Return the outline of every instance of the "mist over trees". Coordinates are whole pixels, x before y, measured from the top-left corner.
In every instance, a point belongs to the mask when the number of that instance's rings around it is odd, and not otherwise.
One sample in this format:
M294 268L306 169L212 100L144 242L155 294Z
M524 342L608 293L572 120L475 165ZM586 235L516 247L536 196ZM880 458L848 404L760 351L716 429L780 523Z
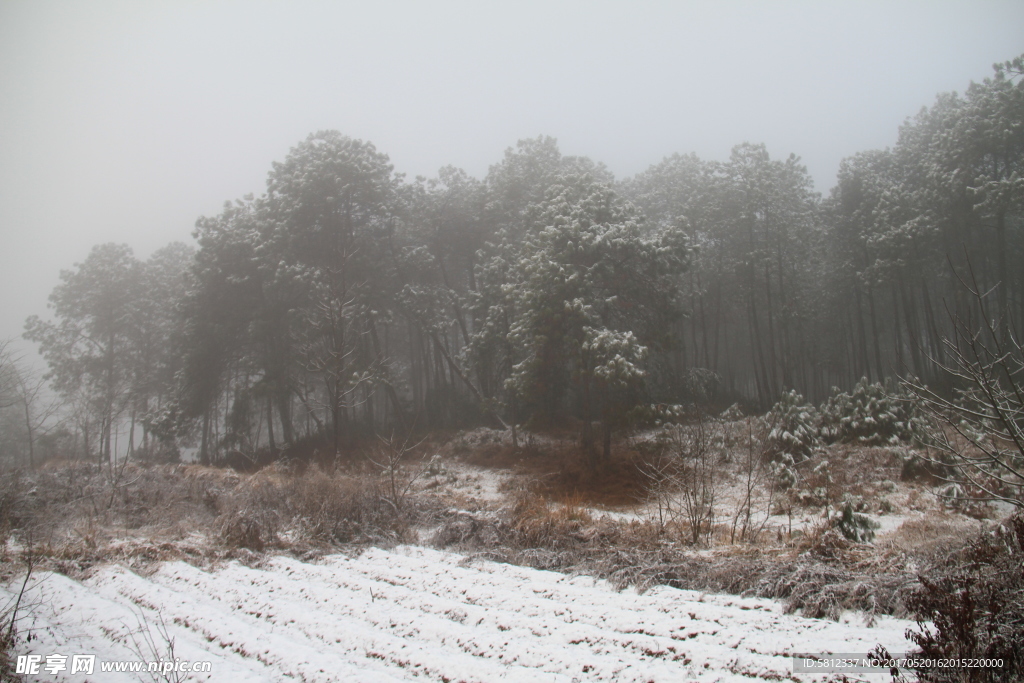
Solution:
M1016 58L961 94L947 93L902 125L894 148L862 152L841 162L836 186L823 198L798 158L772 159L763 145L740 143L724 163L674 154L635 177L619 181L599 162L561 154L552 137L521 140L479 180L449 166L430 179L406 179L374 145L329 130L311 134L270 170L264 194L247 196L196 222L195 248L174 243L141 262L126 245L102 244L62 276L50 297L53 319L29 318L25 336L39 345L54 389L69 407L63 429L70 450L106 462L116 452L119 429L138 457L175 457L179 446L194 446L205 464L285 452L302 444L329 456L374 433L455 428L476 424L573 426L594 463L607 456L613 435L659 406L693 402L767 409L788 389L817 402L858 383L910 374L945 396L957 387L940 368L955 322L978 315L978 300L966 294L957 276L971 270L1015 339L1024 329L1024 59ZM5 418L32 393L5 356L1 409Z

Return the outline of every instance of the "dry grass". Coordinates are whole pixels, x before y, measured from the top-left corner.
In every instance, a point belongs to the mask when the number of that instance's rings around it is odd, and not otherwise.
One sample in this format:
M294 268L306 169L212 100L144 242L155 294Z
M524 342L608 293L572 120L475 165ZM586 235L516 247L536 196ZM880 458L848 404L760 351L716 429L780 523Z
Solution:
M15 681L15 661L16 655L15 648L18 636L16 625L17 617L15 605L5 605L0 608L0 681Z
M643 501L646 481L641 469L644 455L627 442L615 443L609 460L594 466L573 437L563 438L565 434L523 435L519 448L512 447L508 433L479 429L460 436L448 445L447 451L468 464L493 469L505 469L535 481L536 490L551 500L556 501L576 496L587 506L612 507L633 506Z
M427 511L423 502L413 498L400 507L385 496L385 483L380 478L351 476L338 471L328 471L313 465L300 474L284 475L269 473L265 470L249 478L220 503L219 531L222 542L229 547L240 547L260 551L269 546L288 547L281 540L282 531L290 531L306 542L324 544L371 543L392 543L411 540L410 528Z
M535 491L520 491L512 504L497 513L474 515L462 513L447 518L432 540L437 547L454 548L475 557L606 579L621 589L630 585L641 591L657 585L711 592L720 592L784 600L788 610L812 617L837 619L844 610L860 610L869 614L905 615L904 598L916 584L916 577L907 569L910 555L894 545L881 552L869 546L853 543L822 524L787 545L734 545L699 552L686 546L687 530L645 521L615 521L607 517L594 518L580 506L580 496L554 504ZM718 535L729 534L724 525Z
M638 454L624 448L613 448L610 460L593 469L578 448L574 447L550 454L559 468L541 479L539 491L555 501L575 496L588 506L619 507L633 506L643 501L646 481L638 464Z
M505 465L533 477L533 486L510 492L510 503L497 512L449 514L433 538L433 544L487 558L540 568L603 577L620 586L632 585L642 590L654 585L773 598L785 601L787 609L813 617L837 618L845 610L906 616L906 598L917 583L914 567L925 566L937 546L963 532L962 521L912 523L878 547L850 542L823 519L792 538L776 525L764 527L741 544L729 545L734 537L729 515L721 515L711 534L709 550L690 546L692 535L683 519L618 521L589 512L595 500L608 501L601 476L622 490L635 485L638 490L615 502L634 502L642 496L642 482L628 482L641 472L635 462L655 456L654 444L638 439L617 453L617 461L597 477L580 469L583 463L574 444L553 442L516 451L496 433L487 435L465 458L489 466ZM833 512L846 496L857 498L869 511L880 507L883 499L893 505L919 487L905 484L896 492L904 455L898 449L832 445L815 455L802 472L804 490L826 489L822 500L804 500L800 517L817 516L826 504ZM727 424L725 439L729 452L719 464L724 479L735 488L742 459L735 454L748 446L745 423ZM828 475L813 472L813 467L824 458L829 461ZM922 507L925 500L907 500L908 505ZM628 465L630 477L613 467Z
M904 550L913 550L919 553L930 553L942 550L952 545L961 543L964 537L977 531L978 525L960 517L938 512L931 512L921 517L907 520L896 529L889 537L890 543Z
M936 552L959 540L977 525L959 515L936 513L936 503L924 484L901 482L900 475L907 453L897 448L835 444L823 448L801 467L801 488L814 495L776 500L775 513L793 503L799 531L791 537L776 517L754 527L755 533L735 545L729 505L736 505L738 486L742 485L743 452L748 450L749 431L745 423L727 423L720 472L725 490L707 548L691 546L692 535L682 519L617 521L594 512L594 500L609 500L601 488L601 478L579 470L583 462L574 443L550 439L529 449L513 449L502 433L489 431L462 445L462 458L488 467L507 466L532 478L533 486L509 492L509 502L501 510L449 513L432 539L434 544L480 557L558 571L592 575L641 589L656 585L775 598L807 616L837 618L845 610L906 616L906 599L918 582L917 568L927 566ZM859 512L894 514L909 510L927 512L926 516L882 537L876 545L855 543L842 536L823 516L825 508L834 515L845 500L851 500ZM657 456L655 441L638 437L616 453L618 465ZM764 519L767 498L759 491L759 515ZM829 460L828 474L812 471L823 460ZM607 479L624 479L621 472L609 467ZM633 462L629 474L640 473ZM631 502L643 496L630 492Z
M1001 661L999 668L956 670L951 677L948 669L917 669L918 680L940 683L952 680L978 682L1024 680L1024 537L1024 516L1018 513L996 526L968 536L946 552L939 552L922 573L919 585L906 601L918 622L918 631L907 634L918 646L921 659L988 659Z
M120 561L134 567L172 558L199 563L273 549L303 554L354 543L388 544L412 540L411 528L433 514L433 500L412 494L397 505L383 494L383 481L378 473L353 474L312 465L304 468L268 467L252 475L194 465L127 466L114 472L91 465L67 464L29 472L6 472L0 482L0 525L2 548L0 575L8 578L18 571L20 560L17 553L8 553L8 547L30 548L45 567L73 575L104 561Z
M597 505L634 505L643 496L643 474L637 463L655 455L655 444L638 439L618 445L610 462L591 470L572 440L534 436L532 446L512 448L506 431L474 430L428 451L493 467L505 465L518 473L502 501L493 504L423 478L410 486L425 465L417 452L395 474L407 495L395 496L393 478L363 459L329 467L307 462L279 463L250 474L192 465L128 467L118 473L72 462L34 472L10 472L0 480L0 542L8 536L37 553L46 567L73 574L105 560L140 566L170 558L205 564L228 556L256 563L264 552L290 552L305 557L362 544L388 545L416 541L416 528L435 527L432 544L497 560L606 578L619 586L633 585L641 590L656 585L775 598L808 616L838 617L843 610L856 609L873 614L905 614L904 597L917 580L914 571L972 527L959 516L933 513L906 523L875 546L851 543L822 521L792 538L772 525L736 544L726 504L719 513L707 549L689 545L693 535L682 517L668 522L643 519L620 521L593 511ZM872 502L884 497L901 508L926 507L918 485L896 484L902 457L892 449L834 446L815 457L828 458L832 466L831 482L810 480L809 484L831 485L830 499L850 492ZM736 480L740 459L722 456L723 481ZM728 448L742 451L744 434L726 432ZM18 559L12 556L0 566L9 577ZM810 506L800 516L821 516Z
M879 571L874 567L859 567L855 562L797 556L790 553L766 553L753 549L710 556L667 547L644 549L618 543L628 536L637 536L640 546L650 546L651 537L645 537L643 528L607 532L600 543L584 543L568 549L542 547L518 549L506 546L483 548L475 557L606 579L620 589L631 585L641 592L658 585L707 592L782 599L788 612L814 618L838 619L844 610L858 610L870 615L888 614L906 617L905 599L917 584L915 575L906 571Z

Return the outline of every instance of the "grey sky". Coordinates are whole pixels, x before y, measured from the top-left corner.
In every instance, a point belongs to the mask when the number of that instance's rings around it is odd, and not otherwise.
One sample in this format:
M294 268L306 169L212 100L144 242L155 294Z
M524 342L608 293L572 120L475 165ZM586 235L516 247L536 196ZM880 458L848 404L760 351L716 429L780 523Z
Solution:
M371 141L409 176L428 175L451 163L480 178L517 139L545 134L557 137L563 153L586 155L605 163L621 179L675 152L696 152L704 158L725 159L733 145L746 141L766 143L773 156L801 155L823 193L830 188L841 157L894 143L899 123L943 91L958 90L989 75L991 64L1024 52L1024 2L556 2L123 2L0 2L0 338L20 336L26 315L46 315L46 299L62 268L70 268L101 241L127 242L141 258L174 239L188 241L197 216L217 213L225 200L262 191L269 166L312 131L328 128Z

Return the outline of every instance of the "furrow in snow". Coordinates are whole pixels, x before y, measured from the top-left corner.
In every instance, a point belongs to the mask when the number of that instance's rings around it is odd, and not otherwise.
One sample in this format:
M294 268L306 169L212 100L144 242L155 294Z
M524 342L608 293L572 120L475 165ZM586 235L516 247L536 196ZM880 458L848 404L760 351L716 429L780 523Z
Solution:
M293 636L300 634L315 648L348 652L352 656L371 657L415 674L471 680L536 680L536 672L527 671L546 662L523 651L525 662L508 653L496 652L478 639L480 634L453 619L406 609L389 601L370 597L371 591L383 595L389 586L383 585L347 586L340 582L333 585L317 585L305 575L278 563L274 571L254 570L235 563L214 574L203 572L188 565L177 563L167 565L154 577L155 581L181 592L191 590L224 609L230 609L267 627L287 629ZM545 680L570 680L551 674Z
M275 575L285 574L296 579L301 587L288 592L289 586L279 586L291 599L311 601L311 606L330 609L333 615L360 616L371 626L447 646L454 644L477 657L493 658L522 667L536 668L549 673L571 675L579 673L578 668L565 665L567 651L576 650L570 660L586 659L588 668L597 675L602 672L622 678L626 660L649 658L676 662L688 659L685 649L669 639L654 639L638 634L623 636L585 624L577 624L557 618L528 619L512 610L486 608L462 601L457 591L451 590L449 595L414 590L404 586L372 581L351 570L347 563L328 566L309 565L285 558L274 560ZM262 583L260 576L252 576L247 581ZM566 612L555 604L554 611ZM678 673L678 665L669 669Z
M284 557L271 558L258 570L234 562L210 572L179 562L164 563L148 578L118 567L102 567L83 585L62 576L50 575L33 616L41 635L37 643L53 651L94 652L106 659L138 659L123 642L141 614L153 626L161 616L175 642L175 655L215 663L210 680L395 681L402 680L471 681L742 681L791 679L792 660L781 653L812 651L866 652L879 642L893 651L906 650L905 624L892 619L879 628L866 628L784 615L777 603L658 588L640 596L631 590L616 592L605 582L489 562L465 563L463 556L422 548L401 548L389 551L372 549L355 558L334 555L315 565Z
M164 620L185 628L207 642L206 650L215 652L219 650L234 652L243 658L258 662L283 676L306 681L329 681L338 679L369 682L403 680L405 676L394 676L379 663L360 652L354 655L344 651L328 652L289 628L275 628L243 613L240 603L211 599L201 591L172 589L118 567L105 569L87 581L99 594L113 601L120 600L161 612ZM212 579L222 590L230 591L232 585L227 581L216 581L217 574L208 574L178 562L169 564L185 567Z
M880 642L893 651L902 651L908 646L902 634L911 623L899 620L883 620L888 628L868 628L781 614L781 609L767 610L768 601L719 598L711 603L694 600L694 592L661 587L639 596L632 590L617 592L605 582L489 562L460 566L461 556L420 548L403 548L394 553L372 549L359 558L346 564L382 581L404 585L412 590L455 595L487 609L504 609L526 614L550 616L552 603L566 606L561 618L623 633L643 633L667 638L691 640L703 647L724 644L732 649L742 639L745 646L759 653L824 652L866 652ZM332 558L334 564L348 559Z
M412 586L402 585L392 576L378 588L384 598L407 596L423 605L427 595L448 600L437 609L459 610L467 616L466 623L480 623L475 628L496 631L499 640L521 637L527 642L550 642L557 652L575 648L592 658L610 655L617 661L623 654L631 658L686 662L690 659L695 666L735 659L738 653L718 640L680 643L678 635L660 636L650 632L657 629L631 621L628 628L616 630L593 614L595 607L588 604L586 590L574 600L559 601L531 594L529 585L516 585L514 594L496 595L508 587L492 587L479 581L489 581L488 575L476 576L472 569L458 568L458 575L447 576L434 574ZM789 670L791 663L788 658L766 658L750 653L751 665L778 673ZM307 572L326 572L329 577L349 577L356 562L339 559L326 569L307 565ZM611 592L610 597L621 601L630 595ZM591 661L588 665L600 671L602 666ZM416 575L401 571L407 581Z
M211 673L190 673L190 681L222 680L220 673L230 672L232 680L243 682L250 681L285 680L283 677L271 676L263 665L246 661L234 652L210 649L206 640L195 636L165 617L167 632L174 641L173 658L158 629L159 617L155 612L119 598L111 599L96 590L62 575L46 572L38 575L38 584L25 597L26 608L18 628L21 635L32 634L31 648L34 653L51 654L95 654L100 661L137 661L141 659L180 659L188 661L211 661ZM113 671L102 673L104 681L138 681L138 676ZM157 652L148 648L140 630L148 625ZM83 674L72 676L66 673L48 680L85 681ZM0 590L0 601L6 602L7 592Z

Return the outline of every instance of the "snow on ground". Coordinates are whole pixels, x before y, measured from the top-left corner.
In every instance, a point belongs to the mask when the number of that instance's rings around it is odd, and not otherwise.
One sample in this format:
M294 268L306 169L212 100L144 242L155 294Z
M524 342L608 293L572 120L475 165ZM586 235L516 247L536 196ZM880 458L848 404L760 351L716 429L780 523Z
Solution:
M501 503L505 498L503 488L512 476L509 471L478 467L464 463L451 461L444 464L445 474L449 475L448 480L445 484L445 490L451 493L460 493L484 503Z
M20 628L33 634L31 654L97 653L100 661L141 658L125 645L148 623L159 653L139 647L145 659L167 658L166 641L155 627L163 621L174 644L173 658L212 662L211 674L193 675L193 680L242 681L396 681L412 679L446 681L553 681L810 680L793 674L789 652L867 652L879 642L895 653L910 649L902 634L911 623L883 617L873 628L785 615L776 601L696 594L660 586L640 596L631 590L616 592L606 582L484 561L420 547L403 547L393 550L370 549L358 557L330 556L315 565L287 557L270 557L260 569L233 562L209 572L181 562L164 562L149 576L140 576L120 566L106 565L80 583L60 574L43 574L27 600L34 606ZM104 673L89 680L139 680L126 674ZM86 680L84 676L61 678L42 673L39 680ZM10 587L0 591L0 604L10 598Z

